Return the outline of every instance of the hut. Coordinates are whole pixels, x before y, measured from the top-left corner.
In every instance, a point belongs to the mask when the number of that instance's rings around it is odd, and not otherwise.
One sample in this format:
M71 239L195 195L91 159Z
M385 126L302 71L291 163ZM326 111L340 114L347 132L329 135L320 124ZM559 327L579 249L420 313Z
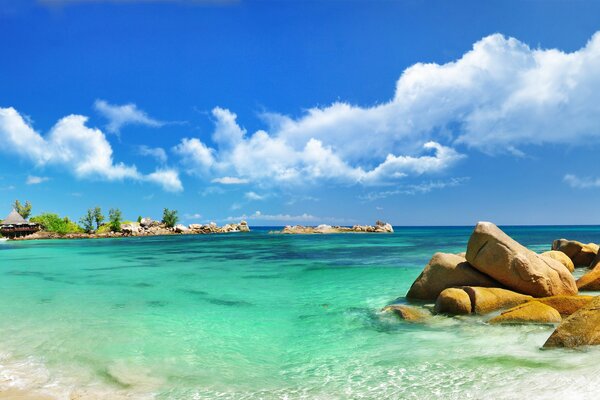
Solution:
M5 237L12 238L24 236L37 232L40 228L39 224L34 223L30 222L24 219L14 208L9 215L0 223L0 233Z

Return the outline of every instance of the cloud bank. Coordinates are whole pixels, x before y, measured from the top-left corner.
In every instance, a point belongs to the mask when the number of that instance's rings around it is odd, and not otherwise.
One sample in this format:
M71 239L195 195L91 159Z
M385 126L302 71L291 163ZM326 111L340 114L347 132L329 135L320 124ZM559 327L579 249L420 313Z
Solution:
M113 150L104 133L98 129L86 127L87 118L80 115L69 115L59 120L51 129L45 137L36 132L14 108L0 108L0 150L18 156L31 162L37 166L53 165L62 167L70 171L78 178L88 178L112 181L128 179L139 181L149 181L157 184L167 191L181 191L183 188L176 171L171 169L160 169L148 175L141 174L134 165L127 165L123 163L115 163L113 159Z
M209 142L197 138L185 138L174 148L187 171L194 174L233 178L266 184L326 182L355 183L369 185L395 184L404 178L447 171L464 158L466 150L471 149L492 155L500 153L524 155L528 146L551 144L574 146L598 142L600 136L600 33L596 33L580 50L568 53L555 49L532 48L517 39L495 34L483 38L457 60L443 64L419 63L407 68L398 79L393 98L382 104L364 107L338 102L326 107L310 108L299 119L271 112L262 116L268 128L251 133L242 128L232 111L217 107L212 111L216 127Z

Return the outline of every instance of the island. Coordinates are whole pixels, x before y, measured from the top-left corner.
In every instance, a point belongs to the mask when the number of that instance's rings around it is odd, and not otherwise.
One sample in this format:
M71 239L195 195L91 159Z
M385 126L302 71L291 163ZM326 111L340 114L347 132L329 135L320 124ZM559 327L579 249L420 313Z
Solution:
M293 226L289 225L284 227L283 230L274 232L272 233L291 234L325 234L348 233L393 233L394 231L392 225L378 220L373 226L369 225L355 225L350 227L346 226L334 226L323 224L316 226L307 226L297 225Z

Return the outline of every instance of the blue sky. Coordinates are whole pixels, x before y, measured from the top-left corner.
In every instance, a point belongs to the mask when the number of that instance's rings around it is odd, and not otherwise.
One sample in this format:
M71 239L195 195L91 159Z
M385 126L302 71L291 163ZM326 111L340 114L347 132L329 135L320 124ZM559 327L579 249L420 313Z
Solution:
M31 200L35 212L52 211L78 219L89 206L120 207L129 219L139 215L160 217L163 207L176 208L185 223L247 219L251 225L371 223L380 218L398 225L462 225L488 219L500 224L600 224L596 203L600 195L600 172L596 163L600 133L600 23L600 3L560 1L487 2L363 1L284 2L280 1L137 1L47 0L19 2L0 0L0 203L7 214L13 199Z

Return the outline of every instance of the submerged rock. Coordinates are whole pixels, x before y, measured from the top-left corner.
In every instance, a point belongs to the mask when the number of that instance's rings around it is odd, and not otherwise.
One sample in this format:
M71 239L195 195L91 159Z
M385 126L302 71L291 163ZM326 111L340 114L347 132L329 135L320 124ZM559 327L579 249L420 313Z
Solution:
M558 261L537 254L518 243L507 235L495 225L489 222L479 222L476 227L468 242L466 259L477 270L490 276L508 288L518 292L538 297L544 297L562 294L577 294L577 288L574 278L565 266Z
M499 288L492 288L467 286L462 288L470 297L472 312L478 314L483 314L502 309L516 306L529 301L533 299L532 296L525 295L508 290Z
M564 253L560 251L555 250L552 250L539 254L543 257L548 257L560 262L562 264L571 272L573 272L575 268L573 261Z
M442 253L435 253L424 269L414 282L406 295L407 298L423 300L435 300L443 290L451 287L462 286L484 286L488 287L499 286L498 282L476 270L467 262L465 258L454 254Z
M549 306L538 301L529 301L529 302L516 306L503 312L499 315L491 319L488 323L495 324L514 324L533 323L552 324L561 322L561 315L557 310Z
M584 307L580 309L564 320L555 330L544 344L544 348L555 347L562 347L571 348L590 345L596 345L600 344L600 296L595 298Z
M552 243L552 250L560 251L566 254L573 262L575 266L590 266L590 265L598 253L599 246L593 243L585 244L574 240L558 239Z
M381 312L392 312L400 318L404 320L414 322L418 322L423 320L430 315L425 311L416 307L405 305L392 304L394 305L389 305L383 308Z
M472 311L472 304L469 296L463 289L455 288L448 288L441 292L436 301L434 310L436 314L461 315L470 314Z

